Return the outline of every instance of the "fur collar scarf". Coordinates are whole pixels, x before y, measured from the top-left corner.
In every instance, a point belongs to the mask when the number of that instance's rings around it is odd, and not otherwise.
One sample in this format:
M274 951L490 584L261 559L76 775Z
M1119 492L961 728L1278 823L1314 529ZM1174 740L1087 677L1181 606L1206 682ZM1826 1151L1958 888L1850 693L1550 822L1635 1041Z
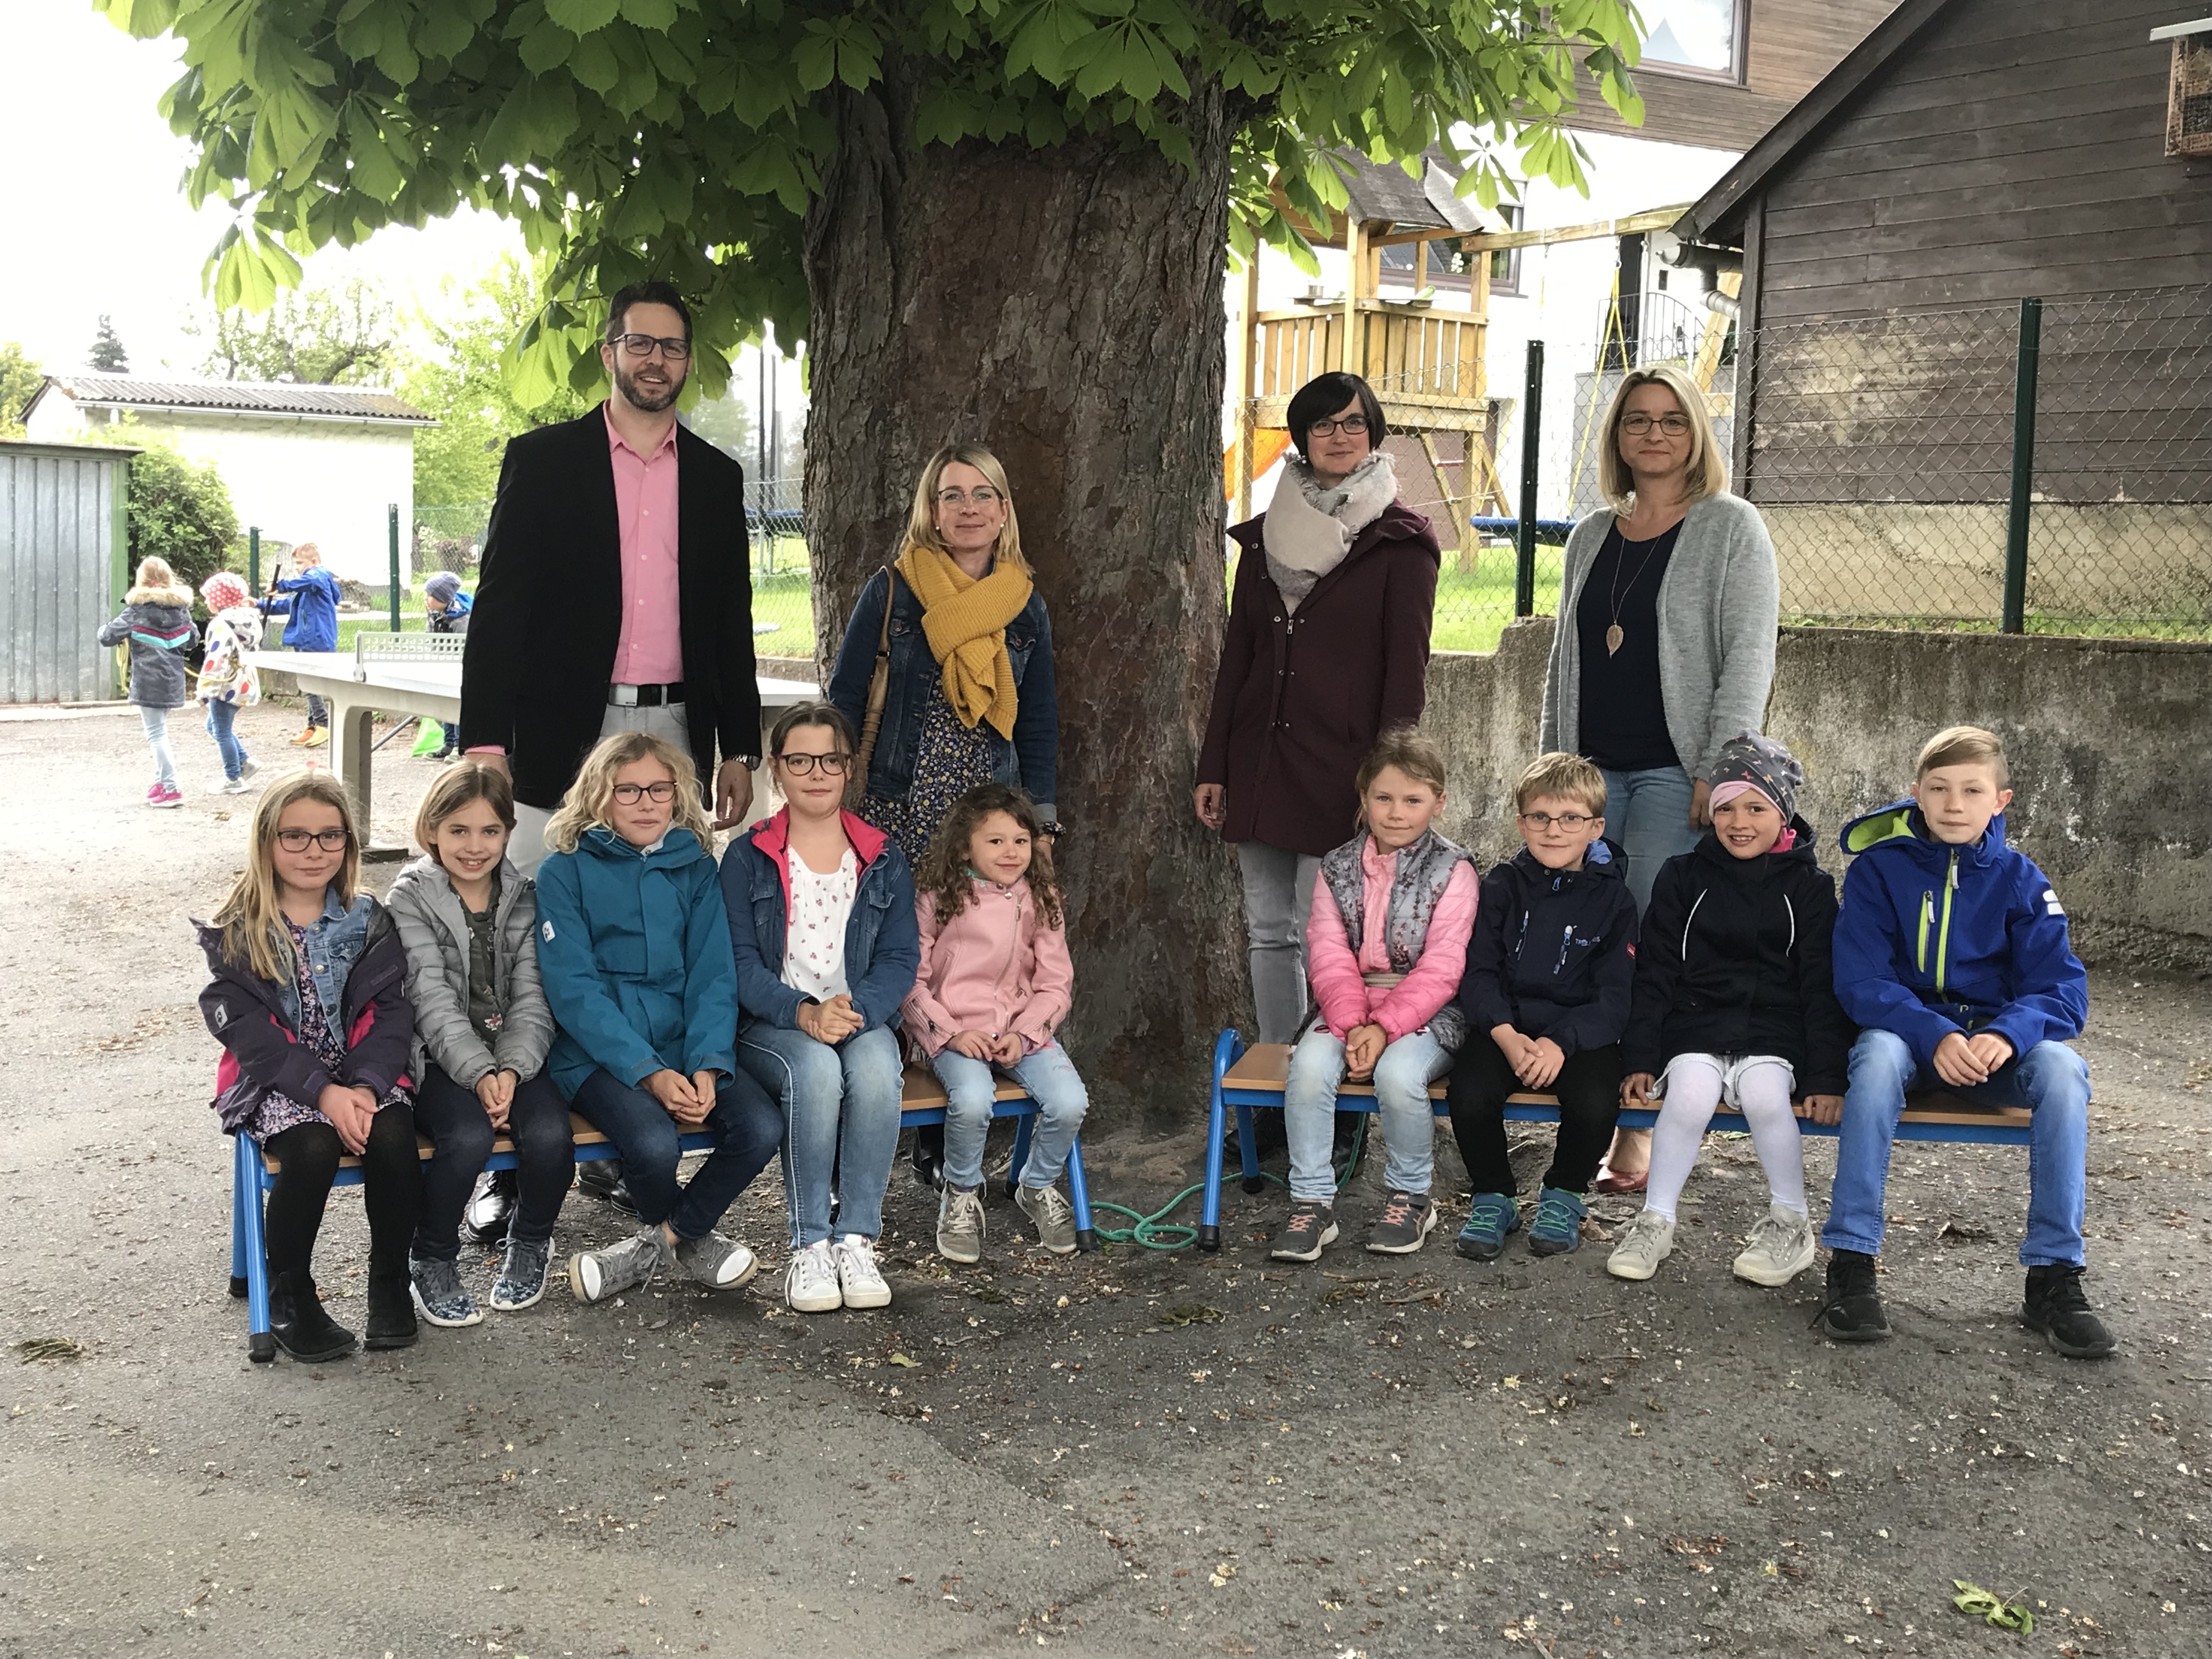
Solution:
M190 609L193 596L190 591L179 586L149 587L133 586L125 595L126 604L169 605Z
M1396 499L1396 483L1392 457L1376 450L1334 489L1322 488L1306 462L1291 457L1263 521L1263 539L1268 570L1289 611L1293 613L1316 585L1346 558L1355 538Z

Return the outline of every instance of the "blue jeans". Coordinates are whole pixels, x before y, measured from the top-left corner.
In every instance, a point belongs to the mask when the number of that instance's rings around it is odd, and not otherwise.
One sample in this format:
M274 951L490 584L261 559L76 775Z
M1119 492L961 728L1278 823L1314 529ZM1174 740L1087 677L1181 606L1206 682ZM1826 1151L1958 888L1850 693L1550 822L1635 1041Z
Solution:
M1454 1057L1425 1030L1407 1035L1389 1044L1375 1068L1373 1081L1388 1156L1384 1181L1390 1190L1425 1195L1432 1183L1434 1118L1428 1085L1449 1068ZM1291 1057L1285 1099L1291 1194L1295 1200L1333 1203L1336 1182L1332 1164L1336 1091L1346 1073L1344 1041L1323 1030L1311 1030L1300 1039Z
M975 1060L948 1047L933 1058L933 1066L949 1095L945 1128L945 1179L949 1184L973 1188L983 1182L981 1163L995 1096L996 1075L1001 1071L1013 1077L1039 1106L1028 1160L1018 1176L1021 1184L1036 1189L1051 1186L1060 1176L1088 1108L1087 1091L1065 1051L1055 1042L1007 1067Z
M833 1048L794 1030L749 1020L738 1031L738 1061L781 1105L786 1125L783 1154L786 1194L794 1250L830 1237L832 1178L837 1193L836 1232L875 1240L882 1231L882 1208L900 1130L903 1068L897 1041L882 1026L861 1031Z
M244 765L249 757L243 744L236 736L234 727L238 710L235 703L217 700L207 703L208 727L217 745L227 780L234 781L242 776Z
M1952 1092L1988 1104L2026 1107L2032 1110L2027 1225L2019 1259L2025 1267L2083 1264L2081 1230L2086 1194L2087 1111L2091 1090L2085 1060L2062 1043L2045 1042L2015 1057L1984 1085ZM1896 1127L1918 1069L1905 1041L1884 1029L1863 1030L1851 1050L1833 1188L1822 1241L1828 1247L1878 1255L1883 1237L1885 1188Z
M1669 859L1692 850L1704 833L1688 819L1694 788L1687 771L1678 766L1628 771L1601 769L1607 792L1606 815L1608 837L1622 848L1626 858L1626 878L1640 915L1648 907L1658 869Z
M155 784L174 787L178 778L167 735L167 709L138 705L143 727L155 763Z
M682 1239L697 1239L712 1231L732 1202L775 1155L783 1139L784 1121L758 1085L744 1073L720 1081L715 1105L696 1129L678 1124L650 1092L623 1084L604 1069L597 1069L580 1084L570 1105L612 1141L623 1160L623 1173L645 1224L665 1223ZM704 1163L686 1184L677 1182L680 1134L703 1131L717 1138Z

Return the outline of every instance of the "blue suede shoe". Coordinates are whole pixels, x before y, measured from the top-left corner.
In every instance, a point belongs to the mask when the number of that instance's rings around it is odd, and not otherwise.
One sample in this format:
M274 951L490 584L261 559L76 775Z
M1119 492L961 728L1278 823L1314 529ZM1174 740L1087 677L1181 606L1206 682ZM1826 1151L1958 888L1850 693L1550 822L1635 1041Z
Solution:
M1455 1239L1455 1248L1458 1255L1474 1261L1492 1261L1502 1255L1507 1236L1520 1229L1521 1220L1516 1200L1512 1195L1497 1193L1480 1193L1474 1195L1470 1216Z
M1547 1255L1569 1253L1577 1249L1581 1241L1581 1226L1588 1206L1581 1194L1547 1187L1540 1190L1535 1218L1530 1230L1529 1246L1532 1255Z

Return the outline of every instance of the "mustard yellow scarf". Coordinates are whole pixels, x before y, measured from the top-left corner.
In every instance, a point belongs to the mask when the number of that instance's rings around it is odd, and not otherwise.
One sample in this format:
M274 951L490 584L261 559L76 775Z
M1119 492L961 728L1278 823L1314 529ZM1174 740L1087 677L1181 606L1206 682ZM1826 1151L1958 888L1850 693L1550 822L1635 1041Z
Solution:
M970 578L947 553L911 544L895 564L897 571L925 607L924 632L930 648L941 665L943 687L948 702L963 724L971 729L985 718L1003 738L1012 739L1018 708L1016 683L1005 641L1005 629L1026 606L1034 587L1027 574L1004 562L982 579Z

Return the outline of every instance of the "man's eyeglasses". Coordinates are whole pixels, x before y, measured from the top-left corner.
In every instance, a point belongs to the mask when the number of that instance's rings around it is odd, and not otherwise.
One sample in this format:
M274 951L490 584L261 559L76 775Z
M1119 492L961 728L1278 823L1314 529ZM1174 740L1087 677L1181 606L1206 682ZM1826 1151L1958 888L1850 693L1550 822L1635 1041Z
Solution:
M1640 411L1624 415L1620 423L1620 430L1626 434L1639 436L1648 434L1656 424L1662 433L1669 437L1680 437L1690 431L1691 422L1687 415L1673 411L1656 417Z
M1341 419L1327 419L1314 421L1308 428L1309 435L1316 436L1332 435L1340 430L1350 435L1364 435L1370 430L1369 422L1364 415L1355 415Z
M342 852L350 842L350 831L340 825L314 833L297 827L278 830L276 839L285 849L295 854L304 852L312 841L327 852Z
M811 775L818 768L825 776L835 777L846 775L853 756L844 753L815 754L793 753L775 757L787 770L798 776Z
M1557 828L1569 833L1578 831L1591 822L1593 815L1577 813L1552 814L1542 812L1521 813L1522 821L1540 833Z
M657 349L671 362L686 362L692 352L690 341L680 337L659 337L640 333L627 333L611 337L610 343L617 345L627 356L641 359L648 357Z
M987 507L1000 501L1003 498L998 490L988 485L976 486L972 491L963 491L957 488L939 490L934 498L940 507L953 507L970 502L980 507Z
M618 783L612 787L613 799L624 805L635 805L642 799L648 798L656 804L665 804L672 800L677 787L672 781L663 781L647 785Z

